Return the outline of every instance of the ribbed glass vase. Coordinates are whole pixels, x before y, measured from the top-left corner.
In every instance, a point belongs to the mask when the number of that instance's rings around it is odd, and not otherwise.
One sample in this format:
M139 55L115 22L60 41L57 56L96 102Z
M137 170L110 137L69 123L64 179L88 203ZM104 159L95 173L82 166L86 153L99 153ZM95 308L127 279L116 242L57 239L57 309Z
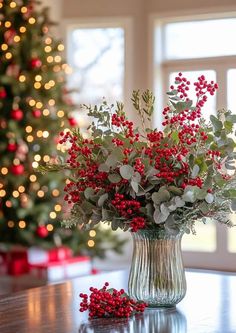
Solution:
M171 235L164 229L161 228L153 230L140 230L136 232L132 232L133 242L133 256L130 271L128 288L130 297L134 298L136 300L146 302L149 307L172 307L182 300L186 292L186 282L181 249L181 244L182 232L180 232L176 235Z

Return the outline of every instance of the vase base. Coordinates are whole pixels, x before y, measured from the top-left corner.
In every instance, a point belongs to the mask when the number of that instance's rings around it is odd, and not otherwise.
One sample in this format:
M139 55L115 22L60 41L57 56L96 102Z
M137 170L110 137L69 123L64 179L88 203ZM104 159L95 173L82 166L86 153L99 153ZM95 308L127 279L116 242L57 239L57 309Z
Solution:
M176 309L176 305L171 305L155 304L148 304L147 307L147 309L151 309L164 310L174 310Z

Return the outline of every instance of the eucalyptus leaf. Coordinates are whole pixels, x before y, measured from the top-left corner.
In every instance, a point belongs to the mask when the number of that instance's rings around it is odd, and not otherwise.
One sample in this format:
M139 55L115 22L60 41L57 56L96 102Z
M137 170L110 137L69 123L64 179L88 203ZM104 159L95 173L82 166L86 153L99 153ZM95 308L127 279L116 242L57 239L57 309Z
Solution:
M191 176L194 180L198 175L200 170L200 167L196 164L195 164L192 170Z
M207 193L206 198L205 196L205 201L209 204L213 203L214 201L214 195L210 193Z
M132 166L128 165L122 165L120 168L120 173L122 177L123 178L128 180L131 179L134 174L134 170Z
M108 178L111 183L119 183L121 180L122 179L119 174L113 173L115 174L110 174L109 173Z
M94 194L94 189L89 187L85 189L84 194L85 198L89 200Z
M98 206L101 207L103 206L105 202L108 198L108 193L103 193L105 194L101 195L98 201Z
M107 174L110 170L110 168L107 164L103 163L99 165L98 171L103 172L107 172Z
M139 187L137 182L133 180L131 180L131 185L135 193L138 193L139 189Z

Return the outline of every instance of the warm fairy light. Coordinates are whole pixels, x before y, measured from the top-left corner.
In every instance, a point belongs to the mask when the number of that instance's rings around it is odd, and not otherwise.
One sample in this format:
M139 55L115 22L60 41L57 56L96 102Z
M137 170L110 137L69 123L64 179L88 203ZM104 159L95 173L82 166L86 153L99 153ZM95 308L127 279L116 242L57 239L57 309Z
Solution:
M46 46L44 49L46 53L47 51L47 53L52 51L52 50L51 46Z
M21 185L21 186L18 187L18 191L21 193L23 193L25 191L25 187Z
M6 191L3 189L1 189L0 192L0 197L4 197L6 195Z
M30 99L29 104L31 107L35 106L36 102L34 99Z
M40 75L36 75L35 77L35 81L39 82L40 81L42 80L42 76Z
M6 21L5 23L5 27L8 28L12 27L11 26L11 22L10 21Z
M28 21L30 25L31 24L34 24L36 21L36 19L32 17L30 17Z
M52 194L54 197L58 197L60 193L58 189L54 189L52 192Z
M57 204L57 206L56 204L54 208L56 212L60 212L62 208L61 205Z
M8 52L5 54L6 59L11 59L12 57L12 53Z
M1 4L0 2L0 8L4 7L3 6L2 2ZM1 22L0 21L0 23L1 23Z
M64 45L63 44L59 44L58 47L57 47L59 51L63 51L64 49Z
M21 82L25 82L26 80L26 76L24 75L20 75L18 80Z
M3 188L3 184L1 182L0 185L0 189Z
M33 129L31 126L27 126L25 129L25 130L27 133L31 133Z
M52 43L52 39L49 37L48 36L45 40L45 44L47 44L48 45Z
M15 224L13 221L8 221L8 223L7 223L9 228L13 228Z
M40 89L41 87L41 83L39 82L35 82L34 85L35 90L36 89Z
M48 138L49 136L49 132L47 131L43 131L43 136L42 134L43 138Z
M5 207L11 208L12 206L12 202L9 200L7 200L5 204L7 206Z
M95 237L96 235L96 231L95 230L91 230L89 233L90 238L91 237Z
M89 247L94 247L95 243L93 240L89 240L87 243Z
M36 108L40 109L44 106L43 105L41 102L37 102L35 106L36 106Z
M14 198L18 198L20 194L17 190L16 190L12 192L12 194Z
M65 72L67 74L71 74L72 73L72 69L68 64L64 64L63 63L62 68Z
M47 62L50 63L54 62L53 61L53 57L52 56L48 56L47 58Z
M61 68L59 65L55 65L53 68L54 73L55 72L59 72L61 69Z
M14 166L15 165L19 165L20 164L20 160L17 158L16 157L13 161Z
M67 178L65 182L67 185L71 183L72 182L68 179Z
M61 56L58 55L54 57L54 61L57 63L61 62Z
M33 169L34 168L38 168L39 165L38 162L34 161L32 164Z
M48 103L50 106L54 106L55 104L55 100L54 99L50 99L48 102Z
M34 182L38 179L37 178L33 173L32 176L31 174L29 178L31 182Z
M34 160L38 162L41 160L41 156L38 154L34 156Z
M51 232L54 228L52 224L48 224L46 227L49 232Z
M11 8L15 8L16 6L16 2L12 1L12 3L11 1L9 5Z
M25 12L26 14L28 10L27 7L23 6L21 9L21 11L24 15Z
M60 118L64 117L65 114L63 110L59 110L57 113L57 116Z
M43 115L46 116L47 116L51 113L50 112L48 109L44 109L43 111Z
M50 156L49 155L45 155L43 158L44 163L45 162L49 162L50 160Z
M14 42L19 42L21 40L20 36L16 35L14 38Z
M45 194L44 191L40 190L37 192L38 197L42 198L42 196L43 198Z
M42 130L38 130L37 133L37 137L39 137L39 138L43 136L43 131Z
M3 175L7 175L8 171L9 170L5 167L3 167L1 168L1 172Z
M32 135L28 135L26 138L27 142L31 143L32 142L34 141L34 137Z
M47 83L52 87L55 85L55 81L53 80L51 80Z
M26 31L26 27L22 26L21 26L19 30L21 33L25 33Z
M8 49L8 45L4 43L4 44L1 45L1 49L4 51L6 51Z
M47 82L44 86L45 89L47 90L51 89L51 87Z
M20 220L18 224L21 229L24 229L26 226L26 222L22 220L21 221Z
M51 219L55 219L57 216L58 215L54 212L50 212L50 214L49 215Z

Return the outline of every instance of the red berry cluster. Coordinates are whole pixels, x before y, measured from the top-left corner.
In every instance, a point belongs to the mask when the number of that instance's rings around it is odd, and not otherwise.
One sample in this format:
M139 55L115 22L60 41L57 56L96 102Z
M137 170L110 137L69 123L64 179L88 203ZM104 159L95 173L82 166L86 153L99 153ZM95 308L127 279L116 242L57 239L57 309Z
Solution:
M145 228L146 224L145 225L146 220L142 217L134 217L131 222L130 224L131 230L132 232L136 232L140 229L141 229Z
M123 194L116 193L115 196L114 200L111 201L112 205L117 209L121 216L128 218L132 217L132 215L138 213L140 209L141 205L139 201L133 200L125 200L125 198Z
M106 282L101 290L91 287L90 289L91 293L89 299L87 294L81 293L80 296L82 298L82 302L80 304L80 312L89 311L89 318L107 318L111 317L126 318L130 317L133 314L140 312L144 312L147 303L137 302L128 297L125 293L123 289L119 291L115 289L107 289L110 283Z
M133 122L127 120L127 118L123 115L120 116L116 113L112 115L112 125L123 129L125 136L125 137L130 139L130 143L133 144L134 142L139 140L139 135L138 133L134 134L133 123Z
M135 160L134 169L134 170L140 173L140 175L143 175L145 170L145 166L142 162L140 158L138 158Z
M117 138L113 138L112 141L115 145L116 146L123 146L124 145L124 141L121 140Z

